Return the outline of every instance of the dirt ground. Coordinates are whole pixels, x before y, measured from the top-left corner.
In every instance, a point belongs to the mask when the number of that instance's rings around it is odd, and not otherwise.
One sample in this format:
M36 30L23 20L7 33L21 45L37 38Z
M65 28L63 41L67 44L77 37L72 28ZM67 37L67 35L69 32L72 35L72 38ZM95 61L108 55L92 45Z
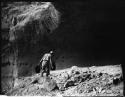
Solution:
M6 95L10 96L23 96L27 95L34 96L58 96L56 97L63 96L123 96L123 88L124 86L123 81L123 77L122 72L121 65L111 65L107 66L99 66L83 67L71 66L73 67L61 70L51 71L51 75L48 77L40 77L40 75L39 73L28 77L23 77L19 78L16 82L17 83L15 87L13 89L6 93Z

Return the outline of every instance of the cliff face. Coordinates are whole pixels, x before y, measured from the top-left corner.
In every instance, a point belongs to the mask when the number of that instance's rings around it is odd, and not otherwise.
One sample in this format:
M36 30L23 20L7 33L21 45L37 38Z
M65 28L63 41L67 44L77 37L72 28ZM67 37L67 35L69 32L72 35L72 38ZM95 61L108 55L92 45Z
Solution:
M8 2L6 3L2 2L2 12L1 10L2 18L1 24L2 34L1 32L2 38L2 73L3 81L5 80L10 82L13 83L13 76L15 70L18 77L21 73L22 76L23 72L21 72L29 69L25 67L28 67L24 64L27 64L25 60L26 57L27 59L27 55L29 55L28 57L34 53L39 53L39 49L41 51L40 55L43 54L43 50L45 50L47 45L43 43L45 42L43 41L48 41L48 36L53 33L53 29L54 30L58 27L60 18L59 12L57 11L52 3L48 2ZM31 64L28 63L28 66L32 68ZM16 60L14 59L18 59L18 63L14 61ZM10 88L13 86L11 85L7 87ZM42 50L40 49L43 48ZM16 64L16 69L15 67ZM6 82L3 84L4 85Z
M8 56L12 57L11 56L13 53L13 49L15 45L15 43L19 45L17 45L18 51L18 57L23 57L30 53L30 56L33 51L38 51L37 53L39 53L40 49L41 51L49 45L47 44L49 39L48 38L51 33L53 33L53 29L54 30L58 27L59 23L60 16L58 11L55 8L52 3L48 2L12 2L14 3L7 2L6 4L2 2L2 24L2 46L3 53L2 54L3 62L7 60L5 59L9 59ZM33 52L35 53L37 52ZM33 50L34 49L36 50ZM11 59L10 60L11 62Z
M57 28L57 27L59 23L59 13L50 2L42 3L24 3L19 2L17 3L12 3L14 4L8 3L8 5L7 6L2 8L2 29L10 29L9 33L7 31L6 33L9 34L9 38L10 41L21 40L25 40L31 37L30 41L33 41L32 37L33 38L36 37L38 37L40 35L52 33L55 28ZM5 32L3 33L4 35L5 33ZM35 38L34 41L35 41L36 38Z
M17 39L24 38L26 36L31 37L27 35L31 35L32 38L35 35L43 34L52 33L52 31L56 28L57 28L59 21L58 11L56 10L52 4L48 2L49 3L37 4L33 4L17 7L19 8L26 9L24 10L20 10L22 11L21 13L19 9L14 8L10 10L10 14L15 11L20 12L20 13L15 16L17 18L17 22L11 30L10 33L11 36L10 36L10 40L14 40L12 39L14 33L11 32L15 32Z

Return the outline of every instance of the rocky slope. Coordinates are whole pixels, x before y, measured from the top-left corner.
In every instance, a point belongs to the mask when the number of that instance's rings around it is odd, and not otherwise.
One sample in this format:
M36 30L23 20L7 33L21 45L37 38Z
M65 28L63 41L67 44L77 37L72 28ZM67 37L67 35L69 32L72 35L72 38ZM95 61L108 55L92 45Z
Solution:
M17 80L15 84L15 88L14 88L7 93L6 94L6 95L10 96L22 96L27 95L34 96L32 95L47 96L122 96L123 94L123 85L124 87L123 81L122 70L121 65L116 65L112 66L103 66L81 67L73 66L73 67L62 70L51 71L51 75L48 77L40 77L40 74L36 74L28 77L22 77Z

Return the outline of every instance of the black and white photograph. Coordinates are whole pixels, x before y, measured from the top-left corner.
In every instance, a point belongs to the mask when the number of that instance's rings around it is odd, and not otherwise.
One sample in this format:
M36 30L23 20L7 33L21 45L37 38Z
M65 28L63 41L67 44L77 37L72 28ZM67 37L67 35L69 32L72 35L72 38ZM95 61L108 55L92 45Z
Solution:
M124 11L125 3L121 0L74 0L76 1L59 0L51 2L33 1L1 1L1 64L1 91L0 95L11 96L22 96L63 97L78 96L82 97L91 96L124 96L124 88L123 65L121 61L122 47L124 45L124 41L122 40L124 25L125 24L124 17L125 19Z

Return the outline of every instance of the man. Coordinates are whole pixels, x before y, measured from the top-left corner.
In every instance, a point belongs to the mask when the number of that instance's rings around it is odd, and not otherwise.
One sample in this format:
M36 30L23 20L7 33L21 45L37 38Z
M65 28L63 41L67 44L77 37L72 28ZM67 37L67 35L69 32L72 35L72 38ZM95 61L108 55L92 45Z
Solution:
M53 63L52 64L53 59L52 61L53 51L49 51L51 52L44 54L44 55L40 61L40 63L41 75L43 78L43 74L46 73L46 76L50 75L50 66L52 69Z

